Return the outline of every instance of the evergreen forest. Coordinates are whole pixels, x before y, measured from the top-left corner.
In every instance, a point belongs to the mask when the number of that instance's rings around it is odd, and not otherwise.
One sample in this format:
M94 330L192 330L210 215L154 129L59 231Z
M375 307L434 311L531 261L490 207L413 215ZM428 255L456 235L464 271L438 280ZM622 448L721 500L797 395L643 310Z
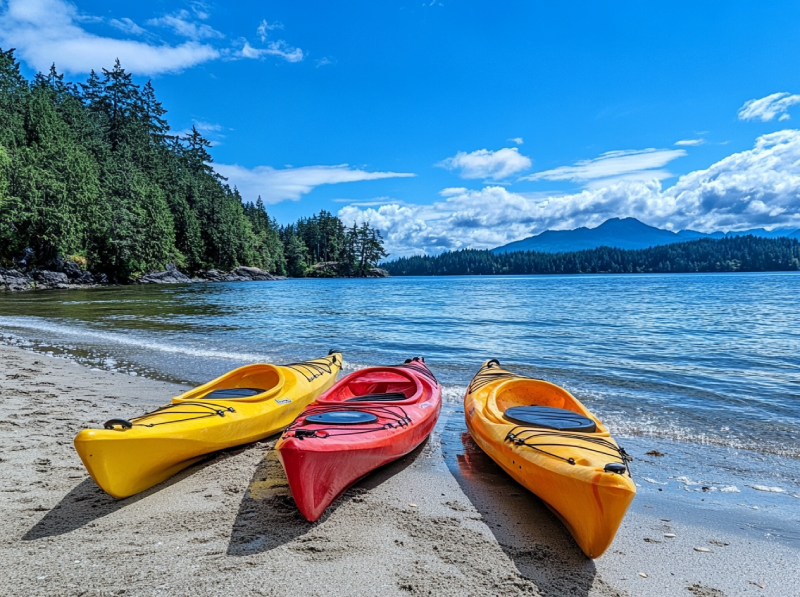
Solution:
M193 127L189 134L172 134L151 82L138 86L117 61L113 68L92 73L84 83L66 82L53 66L48 74L37 74L31 82L22 75L13 50L0 51L0 264L12 265L26 254L33 265L43 267L57 257L71 259L83 267L121 281L135 279L143 273L162 270L170 263L187 272L255 266L275 274L299 277L313 273L316 262L339 262L332 275L363 276L386 255L380 233L366 224L348 227L327 211L282 227L266 211L261 198L245 198L213 169L209 142Z
M792 238L761 238L749 235L717 239L704 239L637 250L628 250L606 247L567 253L524 252L494 253L488 250L468 249L443 253L437 256L415 256L393 260L382 265L392 276L456 275L562 274L727 272L800 271L800 241Z

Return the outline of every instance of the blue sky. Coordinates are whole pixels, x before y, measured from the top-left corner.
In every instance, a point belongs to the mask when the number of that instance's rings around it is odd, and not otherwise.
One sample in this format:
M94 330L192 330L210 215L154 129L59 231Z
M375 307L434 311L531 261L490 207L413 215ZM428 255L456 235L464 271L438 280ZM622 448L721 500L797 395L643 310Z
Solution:
M800 226L800 134L793 128L800 119L800 1L662 2L448 2L117 2L46 0L6 0L0 4L0 48L16 47L28 76L54 63L72 79L83 79L88 69L109 67L117 56L141 83L150 77L176 131L196 126L213 141L216 167L250 199L261 193L281 223L325 208L349 221L368 219L383 230L393 255L471 246L492 247L547 229L597 225L609 217L632 216L661 227L708 230Z

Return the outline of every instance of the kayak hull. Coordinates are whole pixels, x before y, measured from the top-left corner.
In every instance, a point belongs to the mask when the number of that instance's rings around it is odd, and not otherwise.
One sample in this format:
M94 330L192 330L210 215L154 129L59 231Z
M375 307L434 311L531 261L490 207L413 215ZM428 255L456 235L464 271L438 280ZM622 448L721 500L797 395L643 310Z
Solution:
M478 446L519 483L539 497L563 522L583 552L590 558L598 558L610 545L637 490L627 470L627 455L618 446L601 422L567 391L547 382L518 376L489 361L476 376L465 395L465 420L470 434ZM595 432L566 432L532 427L509 420L502 415L509 407L536 405L571 410L595 422ZM621 474L605 470L608 464L624 467Z
M136 494L161 482L213 452L262 439L277 432L291 422L303 408L334 383L342 364L341 353L332 353L329 357L287 366L261 364L242 367L172 399L171 403L155 411L128 421L117 419L108 422L105 429L87 429L79 432L74 441L75 448L92 479L111 496L120 499ZM208 396L213 392L242 388L264 390L251 396L221 399Z
M376 372L392 368L372 368L355 372L344 378L307 408L287 430L276 445L278 456L284 468L292 495L300 512L310 521L318 520L330 504L353 484L373 471L410 453L426 439L436 424L441 407L441 389L435 378L416 373L413 367L407 367L422 391L397 402L348 402L336 399L339 394L352 398L367 392L371 384L358 380L376 379ZM333 409L339 411L348 409L374 414L378 421L361 425L325 427L305 421L308 416Z

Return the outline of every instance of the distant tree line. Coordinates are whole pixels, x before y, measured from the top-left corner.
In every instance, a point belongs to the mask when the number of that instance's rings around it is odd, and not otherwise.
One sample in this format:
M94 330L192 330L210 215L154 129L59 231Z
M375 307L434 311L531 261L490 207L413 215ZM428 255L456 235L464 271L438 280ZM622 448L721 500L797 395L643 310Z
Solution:
M453 275L553 274L653 273L795 271L800 270L800 242L792 238L760 238L749 235L718 239L704 239L637 250L628 250L606 247L567 253L549 253L525 251L496 254L490 251L469 249L443 253L437 256L416 256L394 260L381 265L393 276Z
M380 233L366 224L347 228L337 217L325 212L283 227L267 214L261 198L244 203L238 191L213 170L209 142L194 128L184 135L173 135L150 82L139 87L117 61L112 69L91 74L84 83L65 82L55 68L28 81L21 74L13 50L0 51L0 263L11 266L18 255L32 251L34 263L44 265L58 257L72 258L89 269L123 279L164 268L170 262L190 272L213 268L230 269L242 265L256 266L274 273L304 276L316 261L340 261L340 275L362 276L385 255Z

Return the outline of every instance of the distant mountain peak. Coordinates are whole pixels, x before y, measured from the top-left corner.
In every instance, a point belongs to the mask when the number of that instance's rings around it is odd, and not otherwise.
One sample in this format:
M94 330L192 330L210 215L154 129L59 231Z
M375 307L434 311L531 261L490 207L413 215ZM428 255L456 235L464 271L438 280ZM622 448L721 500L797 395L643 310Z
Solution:
M640 249L704 238L721 238L725 236L739 236L749 234L762 237L773 238L782 236L800 238L800 230L780 229L768 231L763 228L729 233L718 232L704 233L691 230L682 230L677 232L661 229L648 225L633 217L613 217L594 228L581 227L571 230L547 230L538 234L491 250L497 253L520 251L535 251L553 253L587 250L603 246L625 249Z

